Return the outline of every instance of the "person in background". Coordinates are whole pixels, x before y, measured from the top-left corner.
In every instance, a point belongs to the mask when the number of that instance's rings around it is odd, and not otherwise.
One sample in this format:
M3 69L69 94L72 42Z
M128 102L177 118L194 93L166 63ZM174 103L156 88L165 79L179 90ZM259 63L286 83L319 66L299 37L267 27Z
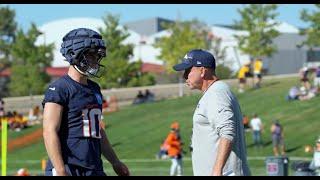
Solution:
M263 63L261 59L259 58L255 60L254 63L253 67L254 69L254 74L255 88L260 88L261 86L262 75Z
M168 155L171 159L170 176L174 176L176 173L177 171L177 176L182 176L183 171L182 162L182 142L179 129L179 124L176 122L175 122L171 124L171 130L166 139L165 142L168 147Z
M142 92L143 91L139 90L137 95L135 99L134 100L133 104L137 104L135 105L140 104L141 104L145 102L145 97Z
M298 87L296 86L292 86L294 87L291 87L286 98L287 101L298 100L299 100L299 98L301 94L301 93Z
M261 134L263 130L263 125L261 120L256 113L255 115L254 113L253 118L250 122L250 125L252 129L253 135L253 139L255 146L261 147L262 145L262 141Z
M320 137L316 140L315 145L314 152L312 161L311 162L309 166L309 168L315 171L318 177L319 175L320 177Z
M314 88L315 86L318 90L319 93L320 87L320 66L319 66L315 69L314 84Z
M155 98L154 94L152 92L151 93L149 89L146 89L144 97L145 98L145 102L154 102L154 98Z
M2 98L0 96L0 119L4 117L5 116L4 105L5 104Z
M302 84L302 86L303 86L307 89L305 90L309 90L311 87L311 86L308 75L309 75L310 69L309 71L308 67L303 67L300 71L300 80Z
M238 91L239 93L243 93L244 92L244 88L246 84L246 78L248 74L249 72L250 74L250 65L251 64L247 63L243 65L240 69L238 73L239 87Z
M281 151L281 155L285 155L284 135L284 133L283 126L280 124L279 120L275 120L271 126L272 140L273 144L273 148L274 156L279 156L279 151Z
M243 122L244 128L246 131L250 129L249 121L249 117L244 114L243 115Z
M28 117L29 121L28 124L31 125L40 124L40 122L41 124L40 119L42 119L42 116L40 112L40 108L39 106L35 106L35 107L29 110L29 114Z
M25 168L20 168L15 175L16 176L30 176L30 175L29 171Z

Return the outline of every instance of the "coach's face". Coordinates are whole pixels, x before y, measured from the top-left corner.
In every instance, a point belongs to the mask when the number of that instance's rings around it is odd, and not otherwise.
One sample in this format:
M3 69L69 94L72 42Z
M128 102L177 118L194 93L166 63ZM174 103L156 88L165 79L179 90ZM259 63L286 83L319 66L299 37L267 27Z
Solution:
M201 89L203 81L204 72L202 67L193 67L186 70L185 69L184 76L185 80L186 78L186 83L189 87L191 90L196 89L202 90Z
M316 145L316 150L319 151L320 151L320 142L317 142Z

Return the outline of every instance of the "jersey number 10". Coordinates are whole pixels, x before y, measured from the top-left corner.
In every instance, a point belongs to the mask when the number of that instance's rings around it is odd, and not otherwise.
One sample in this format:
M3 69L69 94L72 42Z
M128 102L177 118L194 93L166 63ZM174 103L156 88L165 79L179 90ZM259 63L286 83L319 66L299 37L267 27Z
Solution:
M100 131L100 126L101 114L102 114L100 109L96 108L92 108L94 109L84 109L83 112L83 133L84 137L101 138Z

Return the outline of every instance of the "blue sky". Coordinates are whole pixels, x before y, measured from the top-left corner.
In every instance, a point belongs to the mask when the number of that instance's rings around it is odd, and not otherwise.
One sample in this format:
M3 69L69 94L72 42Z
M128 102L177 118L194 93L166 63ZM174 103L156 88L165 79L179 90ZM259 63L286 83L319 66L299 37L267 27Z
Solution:
M209 25L216 24L232 24L234 21L239 19L239 15L236 8L242 8L242 5L236 4L145 4L147 5L139 4L128 4L130 5L122 4L74 4L38 4L9 4L8 6L16 11L16 20L19 26L25 30L29 28L32 21L39 26L51 21L65 18L76 17L85 17L100 18L109 13L120 15L120 23L124 23L137 20L153 17L161 17L171 19L176 19L178 15L183 20L188 20L196 18L209 24ZM300 20L300 13L302 9L315 10L314 5L310 4L281 4L278 8L279 15L277 19L288 23L298 27L306 27L308 24Z

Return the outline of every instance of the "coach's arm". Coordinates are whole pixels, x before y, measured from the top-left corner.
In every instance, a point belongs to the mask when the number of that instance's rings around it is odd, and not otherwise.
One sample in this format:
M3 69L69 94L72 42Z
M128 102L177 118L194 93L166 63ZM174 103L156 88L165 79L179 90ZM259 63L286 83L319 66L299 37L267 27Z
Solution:
M212 175L217 176L223 176L223 169L228 159L231 152L234 139L236 135L235 128L235 116L232 107L231 99L226 92L216 92L212 97L213 101L209 101L208 106L211 108L212 112L208 114L209 121L216 131L219 137L219 141L217 150L216 155L216 159L212 171Z

